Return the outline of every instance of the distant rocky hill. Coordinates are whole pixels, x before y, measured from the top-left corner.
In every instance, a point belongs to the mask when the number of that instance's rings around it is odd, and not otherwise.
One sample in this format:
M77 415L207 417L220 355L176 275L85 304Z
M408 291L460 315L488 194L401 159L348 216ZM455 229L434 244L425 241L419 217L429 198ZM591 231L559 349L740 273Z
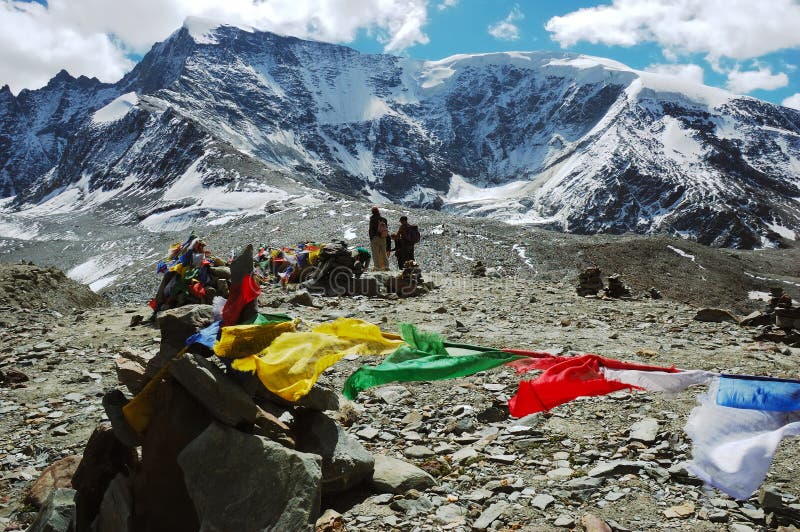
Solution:
M800 112L667 76L635 71L614 61L565 53L523 52L455 56L439 61L421 61L385 55L361 54L349 48L192 19L165 41L157 44L129 74L113 85L61 72L45 88L13 95L6 86L0 92L0 195L14 199L1 205L7 211L45 203L43 212L76 210L99 206L118 211L120 223L139 223L163 229L176 219L224 217L233 212L264 212L268 205L323 201L328 190L376 201L434 208L581 233L665 232L717 246L749 248L792 244L800 225Z

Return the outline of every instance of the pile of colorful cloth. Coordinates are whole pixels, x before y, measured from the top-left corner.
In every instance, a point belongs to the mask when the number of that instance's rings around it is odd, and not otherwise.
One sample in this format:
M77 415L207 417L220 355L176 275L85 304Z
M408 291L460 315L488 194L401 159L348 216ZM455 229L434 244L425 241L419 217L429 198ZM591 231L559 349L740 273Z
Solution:
M312 242L299 243L296 247L286 247L274 248L261 244L255 258L257 268L256 273L265 282L270 280L284 284L297 282L302 279L306 271L316 264L320 255L321 246Z
M225 261L212 255L206 248L206 243L193 233L182 243L176 243L171 246L166 257L158 262L156 266L157 273L164 275L155 298L150 301L151 308L156 312L193 303L211 303L216 295L224 297L228 295L230 271Z

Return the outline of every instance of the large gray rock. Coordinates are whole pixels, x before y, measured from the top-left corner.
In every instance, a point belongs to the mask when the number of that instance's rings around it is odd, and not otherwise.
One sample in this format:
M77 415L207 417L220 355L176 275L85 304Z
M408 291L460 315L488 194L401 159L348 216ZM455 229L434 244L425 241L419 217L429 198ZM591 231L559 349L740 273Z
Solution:
M351 488L370 477L373 471L375 462L371 454L354 438L345 432L343 428L333 420L320 412L308 411L298 417L294 425L297 445L297 450L322 456L322 485L323 493L337 493Z
M131 532L133 528L133 496L130 478L120 472L110 483L101 503L99 514L92 525L92 530L96 532L112 531L117 532Z
M145 377L143 382L148 382L157 372L171 361L178 352L184 348L186 339L193 334L211 324L213 318L212 305L188 305L160 312L157 319L161 334L161 341L159 353L148 361L145 370Z
M72 478L72 487L78 491L75 499L76 505L76 531L81 532L88 530L98 513L107 488L112 480L121 472L131 471L135 469L138 461L138 456L136 450L125 445L117 439L109 423L101 423L94 431L90 437L84 449L82 459Z
M233 426L242 426L251 427L256 419L258 408L251 398L242 388L239 384L225 375L222 370L211 361L199 355L188 353L171 363L169 370L173 377L199 402L205 407L214 418L223 423Z
M178 455L178 462L184 473L185 483L198 515L201 531L234 530L243 532L269 530L282 531L307 530L314 524L320 510L321 486L321 459L317 456L288 449L266 438L246 434L215 421Z
M76 490L65 488L57 488L51 492L49 496L34 522L30 527L27 532L66 532L74 530L75 500Z
M374 455L375 464L373 476L371 482L372 486L380 491L398 494L404 493L410 489L424 490L436 484L435 480L430 474L411 464L401 460L384 455Z
M484 510L478 518L473 524L473 528L481 530L486 529L505 512L510 508L510 504L504 501L500 501L494 503Z

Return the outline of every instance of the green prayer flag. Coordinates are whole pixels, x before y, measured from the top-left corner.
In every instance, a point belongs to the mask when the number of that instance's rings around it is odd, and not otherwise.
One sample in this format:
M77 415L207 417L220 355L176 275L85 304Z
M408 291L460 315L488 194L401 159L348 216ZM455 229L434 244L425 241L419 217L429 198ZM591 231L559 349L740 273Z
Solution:
M242 325L263 325L271 323L279 323L293 320L290 316L281 313L267 314L257 313L255 316L239 324Z
M362 391L375 386L393 382L428 381L449 379L466 376L498 366L523 357L502 351L460 344L446 344L438 334L420 332L412 324L401 324L401 336L408 345L402 346L389 355L382 363L376 366L364 365L348 378L344 385L343 395L352 400ZM448 345L457 346L456 350L463 354L452 354L447 350Z

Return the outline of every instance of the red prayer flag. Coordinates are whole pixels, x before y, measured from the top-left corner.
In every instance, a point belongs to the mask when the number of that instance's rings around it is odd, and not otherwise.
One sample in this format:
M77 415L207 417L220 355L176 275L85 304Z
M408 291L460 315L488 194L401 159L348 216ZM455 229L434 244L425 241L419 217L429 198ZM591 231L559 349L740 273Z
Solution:
M530 381L521 381L516 395L509 400L509 412L514 417L522 417L526 415L547 410L582 396L594 396L603 395L623 389L640 389L634 386L615 381L606 380L600 368L652 371L679 372L675 367L662 367L623 362L613 359L604 358L597 355L588 354L575 357L559 357L534 359L529 366L534 366L537 362L549 366L538 378Z
M251 274L247 274L243 279L241 283L231 286L229 292L229 296L222 310L222 316L223 326L228 326L237 325L242 311L246 305L258 298L261 292L260 287Z

